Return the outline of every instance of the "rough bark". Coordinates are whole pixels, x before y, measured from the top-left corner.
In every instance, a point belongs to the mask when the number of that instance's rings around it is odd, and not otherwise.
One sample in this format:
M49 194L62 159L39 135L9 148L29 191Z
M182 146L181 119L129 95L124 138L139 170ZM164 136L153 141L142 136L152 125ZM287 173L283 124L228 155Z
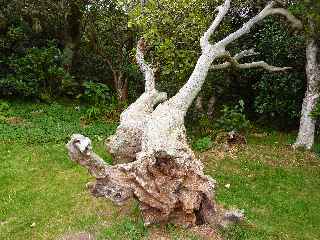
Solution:
M317 59L318 47L315 39L311 38L308 42L306 48L306 57L307 61L306 65L307 87L305 95L302 106L301 114L299 131L298 136L294 145L292 146L295 148L299 147L303 147L307 149L311 149L314 143L315 125L316 121L310 115L313 110L314 110L316 105L319 98L320 69L320 65L318 64Z
M154 106L161 102L165 101L167 97L166 93L162 92L158 92L155 88L155 69L150 65L146 63L144 59L145 43L143 39L138 42L137 49L136 60L145 79L145 92L132 104L120 115L120 123L115 134L108 138L106 143L107 149L112 155L116 163L122 163L134 161L136 158L136 153L141 152L141 141L143 132L148 118L154 110Z
M92 176L96 178L96 182L89 185L92 194L98 197L106 197L119 204L124 203L129 197L134 197L138 200L145 224L149 224L161 222L171 222L188 226L205 223L222 225L228 220L240 220L244 215L238 211L223 213L218 212L214 199L215 182L211 177L204 175L202 163L195 156L187 141L186 130L184 124L184 118L188 109L198 94L215 59L227 55L226 46L230 43L248 32L252 26L268 15L282 13L287 16L289 20L296 20L284 10L277 10L273 8L274 3L269 4L264 10L240 29L215 44L210 44L209 39L219 25L230 7L230 0L225 0L224 4L218 7L218 13L215 19L200 41L202 53L198 60L193 72L187 82L174 97L164 102L166 94L157 92L154 86L154 69L144 61L144 41L140 41L137 48L137 62L144 75L146 83L145 92L126 110L121 114L119 126L115 135L110 138L107 144L110 151L115 158L130 160L134 162L112 166L105 164L101 158L92 152L90 140L82 135L73 135L67 146L70 158L74 161L87 168ZM159 102L161 103L154 109Z

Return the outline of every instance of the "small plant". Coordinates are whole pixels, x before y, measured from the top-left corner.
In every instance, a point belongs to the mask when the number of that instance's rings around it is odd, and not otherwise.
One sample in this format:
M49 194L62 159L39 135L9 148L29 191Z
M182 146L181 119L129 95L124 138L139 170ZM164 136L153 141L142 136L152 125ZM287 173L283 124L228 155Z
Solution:
M105 84L88 81L83 84L84 89L84 93L80 96L84 101L92 105L97 105L106 104L110 103L114 101L111 91L111 89L106 85Z
M193 146L195 150L199 151L203 151L207 150L213 146L213 143L210 137L205 137L198 139L194 144L194 146Z
M320 102L319 100L316 104L316 105L314 109L311 113L312 114L310 114L313 119L318 120L320 117Z
M250 126L250 122L246 118L245 114L244 113L244 102L243 100L239 100L239 104L236 105L232 107L224 105L222 110L222 114L219 119L216 120L215 127L227 131L246 131Z
M0 114L4 113L8 111L10 107L9 103L8 103L4 101L0 101Z
M86 119L90 120L94 120L99 119L97 118L101 115L101 111L102 112L100 108L95 106L91 106L86 110L85 117Z
M85 82L83 85L84 89L84 93L78 96L80 97L80 98L90 105L86 111L85 116L84 114L83 118L89 121L95 120L96 119L100 117L101 115L106 114L113 111L116 107L117 103L114 96L112 94L112 90L106 85L101 83L97 83L89 81L90 82Z

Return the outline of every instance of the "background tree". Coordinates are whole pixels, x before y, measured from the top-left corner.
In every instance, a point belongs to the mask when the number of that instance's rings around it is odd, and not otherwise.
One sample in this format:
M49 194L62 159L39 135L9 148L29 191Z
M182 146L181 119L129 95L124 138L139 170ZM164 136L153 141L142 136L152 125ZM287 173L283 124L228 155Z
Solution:
M193 122L202 117L201 111L206 111L210 118L218 116L221 106L227 104L235 104L242 98L245 103L245 112L251 120L258 120L264 123L274 122L276 127L289 128L296 128L303 94L304 82L304 63L305 59L304 48L304 38L299 34L292 34L292 30L283 24L281 18L264 20L265 28L254 27L253 36L245 36L230 45L230 52L235 53L242 48L255 48L261 58L265 59L273 65L289 65L293 68L288 74L274 73L269 73L263 69L242 70L235 68L219 71L210 71L205 86L201 91L196 106L200 106L195 111L191 107L188 121ZM215 1L188 1L178 0L173 4L169 1L150 1L146 4L142 15L138 6L131 14L131 23L141 30L144 36L150 43L151 54L155 62L160 62L159 80L157 82L158 88L167 91L170 97L181 87L185 78L191 73L198 56L200 36L212 19L210 12L214 11ZM213 40L220 39L226 35L228 31L236 30L241 26L243 21L247 21L263 8L267 1L256 3L249 1L235 1L228 14L225 18L225 22L219 27L219 32L212 37ZM251 56L251 59L258 59L258 56ZM294 3L288 3L289 6L294 6ZM269 121L271 119L278 121Z
M86 34L86 40L89 46L97 55L101 57L112 73L112 79L111 84L116 91L118 99L125 102L128 98L128 82L130 78L134 78L134 74L136 70L131 63L130 52L133 48L134 37L135 33L132 29L128 28L128 19L127 12L123 9L121 5L114 1L98 1L91 4L86 13L86 26L85 30ZM105 83L110 83L106 78Z
M320 67L319 58L319 42L318 40L320 36L319 34L320 24L320 3L315 1L306 1L299 4L302 9L305 15L307 37L306 48L306 60L307 58L306 67L307 85L305 95L302 106L301 112L300 125L298 135L294 147L298 147L301 146L307 149L311 149L314 143L316 118L312 117L312 112L316 110L316 105L319 100Z

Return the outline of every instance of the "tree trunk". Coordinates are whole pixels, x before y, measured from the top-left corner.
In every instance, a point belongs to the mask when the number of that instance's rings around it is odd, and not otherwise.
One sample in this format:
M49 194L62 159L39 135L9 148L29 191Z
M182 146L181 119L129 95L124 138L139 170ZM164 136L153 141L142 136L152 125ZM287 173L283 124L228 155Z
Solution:
M128 100L128 79L124 77L121 71L119 70L112 70L113 72L113 80L114 86L116 90L117 94L117 97L120 102L124 102Z
M303 147L307 149L311 149L314 143L315 127L316 120L310 116L311 112L314 110L319 98L319 94L320 72L319 65L317 62L317 57L318 47L315 39L310 39L307 44L306 51L306 55L307 61L306 66L307 84L307 88L303 102L302 107L301 114L299 131L298 136L294 145L294 148Z
M81 34L81 21L82 17L81 4L75 1L71 1L70 4L70 9L66 21L67 22L64 35L65 35L64 44L64 49L63 53L64 57L64 66L66 70L70 71L74 70L76 65L77 65L79 57L78 58L78 53L80 44ZM84 1L82 4L85 5Z
M125 203L129 197L134 197L138 200L145 225L162 222L170 222L188 226L206 223L224 225L229 221L237 221L243 218L243 212L235 211L224 213L218 211L214 199L215 181L210 177L205 175L203 171L203 165L196 157L188 143L184 123L184 119L188 109L201 89L212 63L216 58L229 55L225 49L227 45L250 31L251 27L269 15L282 13L291 21L296 20L285 9L273 8L274 2L268 4L262 12L248 22L240 29L219 42L211 44L209 39L221 22L230 7L230 0L225 0L224 4L217 8L218 12L217 16L200 41L202 53L198 60L193 72L187 82L174 97L165 101L167 94L158 92L155 88L154 75L155 70L145 62L143 57L145 46L143 39L138 42L136 59L145 78L145 92L120 115L120 124L115 134L108 139L107 146L112 155L117 159L126 159L132 162L111 166L107 165L103 160L92 151L90 139L78 134L73 135L67 146L70 158L74 161L87 168L92 176L96 178L96 182L89 185L90 190L93 195L99 197L106 197L119 204ZM270 66L263 62L257 62L250 64L237 64L245 69L251 66L255 67L259 66L275 70L282 70L287 68L278 68ZM241 55L248 54L247 51ZM159 102L160 104L154 109Z
M214 115L216 101L216 97L214 95L212 96L211 96L208 103L207 114L210 119L213 119Z
M115 134L108 138L106 143L107 149L113 157L115 163L124 163L136 160L136 154L141 151L141 143L142 135L146 122L153 111L155 105L166 100L168 96L163 92L158 92L155 88L155 70L145 62L144 58L145 44L143 38L138 42L137 47L136 60L140 67L141 72L144 74L145 82L145 92L132 104L120 115L120 123Z
M202 113L204 112L203 103L203 98L202 96L198 96L195 101L195 109L199 112L197 113Z

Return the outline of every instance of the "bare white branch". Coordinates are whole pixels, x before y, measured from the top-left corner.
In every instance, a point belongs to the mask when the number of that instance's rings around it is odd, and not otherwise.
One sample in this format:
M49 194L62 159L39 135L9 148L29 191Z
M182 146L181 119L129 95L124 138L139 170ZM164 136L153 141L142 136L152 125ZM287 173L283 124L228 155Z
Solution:
M236 55L235 57L231 58L229 62L227 62L220 64L212 65L211 68L212 69L216 70L221 69L225 69L231 67L235 67L241 69L258 68L262 68L266 70L271 72L284 71L285 71L292 68L290 67L279 67L271 65L263 61L254 62L248 63L238 63L237 59L235 59Z
M170 102L175 105L185 113L201 89L210 68L225 68L231 65L234 65L233 61L236 61L236 65L240 66L240 68L261 67L270 71L282 71L289 68L282 68L276 67L260 62L255 62L250 65L244 64L239 65L237 60L250 55L257 55L251 50L239 54L235 59L230 57L231 60L229 60L225 63L219 66L212 67L212 64L215 59L223 57L228 54L226 47L232 42L236 40L245 34L249 33L252 27L269 15L279 14L283 15L291 22L294 27L300 27L302 26L301 22L292 15L286 10L281 8L274 8L276 3L273 1L266 5L266 7L258 14L252 18L239 29L220 41L213 44L209 44L209 39L221 22L229 9L231 0L225 0L224 4L217 8L218 14L209 28L200 40L200 45L202 50L202 54L199 58L193 72L188 81L179 91L175 96L170 99Z
M226 63L219 64L215 64L211 66L211 69L216 70L224 69L228 68L232 66L231 62L224 62Z
M230 7L230 4L231 0L225 0L224 4L217 7L216 9L218 12L218 13L210 27L208 29L201 38L200 41L200 45L203 51L206 47L206 46L210 46L209 39L211 35L212 35L219 25L223 19Z
M245 57L253 56L261 54L259 53L254 51L254 49L250 49L248 50L244 50L239 53L238 53L234 55L234 59L238 61L239 60Z
M294 17L288 10L281 8L273 8L276 2L272 1L257 15L251 19L246 23L239 29L217 43L215 43L225 47L232 42L236 40L242 36L250 32L251 28L256 24L268 16L271 15L279 14L285 16L289 22L291 22L292 26L297 28L301 28L303 26L302 25L301 21Z
M303 25L301 21L299 20L294 16L287 10L283 8L274 8L269 10L269 15L275 15L277 14L285 16L290 23L291 23L292 27L298 29L302 29Z
M239 66L237 67L241 69L256 68L262 68L271 72L281 71L285 71L289 69L291 69L291 67L279 67L270 65L267 63L263 61L259 61L257 62L245 63L237 65Z
M155 90L155 69L152 68L150 64L147 64L144 58L144 55L146 46L145 42L143 38L141 38L138 43L137 45L136 56L136 60L139 66L141 71L144 75L145 79L145 90L146 92L150 92Z

